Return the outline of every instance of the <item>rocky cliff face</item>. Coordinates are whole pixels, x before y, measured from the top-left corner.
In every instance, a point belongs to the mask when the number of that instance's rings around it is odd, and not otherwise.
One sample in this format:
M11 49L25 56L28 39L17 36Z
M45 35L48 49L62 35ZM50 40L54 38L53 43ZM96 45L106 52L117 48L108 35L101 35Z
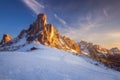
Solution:
M27 30L22 30L20 34L18 36L16 40L20 40L21 39L26 38L26 42L29 43L35 41L37 43L41 43L41 44L56 48L63 50L69 51L72 52L80 53L81 51L79 45L73 40L65 36L62 36L55 28L52 24L48 24L46 19L46 15L44 14L39 14L37 17L36 21L32 24L30 26ZM18 41L14 41L11 43L16 42Z
M113 48L109 50L110 49L103 48L98 45L84 41L81 41L80 44L81 50L84 52L89 53L86 55L98 61L103 63L105 65L116 70L120 71L120 52L118 48Z
M46 15L44 14L40 14L37 16L37 20L32 24L30 26L28 30L24 30L20 33L19 38L22 38L23 35L25 35L27 39L28 42L30 42L34 40L41 43L41 44L46 45L52 47L53 47L64 50L77 52L80 53L80 48L78 44L73 40L67 37L60 35L60 34L55 28L52 24L48 24L46 19Z
M90 54L89 55L93 56L100 55L98 56L106 55L106 57L109 51L108 49L104 48L103 48L99 45L98 45L91 43L90 43L86 41L82 41L81 40L80 45L82 51L88 51L86 52ZM110 53L109 52L109 54L110 54Z
M120 50L116 47L115 48L111 48L110 51L112 54L120 54Z
M12 37L8 34L4 34L2 39L0 43L0 45L6 44L7 43L12 40Z

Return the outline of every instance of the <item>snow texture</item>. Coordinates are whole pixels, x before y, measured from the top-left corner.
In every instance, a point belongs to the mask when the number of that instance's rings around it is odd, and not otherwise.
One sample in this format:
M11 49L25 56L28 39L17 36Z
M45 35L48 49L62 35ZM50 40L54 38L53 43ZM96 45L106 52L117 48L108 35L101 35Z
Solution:
M104 67L97 66L92 64L88 61L86 61L90 59L85 60L87 59L86 58L82 56L77 56L67 52L55 49L45 46L38 44L40 45L35 45L31 44L27 46L26 46L20 50L19 50L15 52L0 52L0 80L120 80L120 73ZM38 50L30 51L26 52L25 50L29 50L29 48L34 47L32 46L39 48Z

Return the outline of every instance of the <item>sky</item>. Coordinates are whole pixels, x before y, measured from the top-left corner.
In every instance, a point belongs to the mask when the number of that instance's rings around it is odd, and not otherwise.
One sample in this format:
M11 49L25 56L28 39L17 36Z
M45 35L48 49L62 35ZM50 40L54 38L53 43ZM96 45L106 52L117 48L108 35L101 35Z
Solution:
M31 23L32 24L35 21L36 17L39 13L44 13L47 15L47 19L48 23L52 23L59 31L63 35L65 35L79 42L79 41L84 40L90 42L96 43L102 46L107 48L116 47L120 48L120 0L0 0L0 40L5 32L13 36L14 37L16 37L22 29L27 29Z

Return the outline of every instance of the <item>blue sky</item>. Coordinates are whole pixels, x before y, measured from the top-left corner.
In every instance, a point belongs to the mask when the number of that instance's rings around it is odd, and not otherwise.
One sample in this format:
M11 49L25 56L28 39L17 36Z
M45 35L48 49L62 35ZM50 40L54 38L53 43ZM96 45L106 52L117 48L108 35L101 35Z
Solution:
M47 19L48 23L52 23L62 34L70 37L77 41L84 40L96 43L108 48L115 47L115 46L120 48L120 0L0 0L0 38L2 38L2 36L4 33L8 33L12 35L14 37L16 37L22 29L24 29L28 28L30 24L34 22L36 18L36 15L40 13L46 13L47 15Z

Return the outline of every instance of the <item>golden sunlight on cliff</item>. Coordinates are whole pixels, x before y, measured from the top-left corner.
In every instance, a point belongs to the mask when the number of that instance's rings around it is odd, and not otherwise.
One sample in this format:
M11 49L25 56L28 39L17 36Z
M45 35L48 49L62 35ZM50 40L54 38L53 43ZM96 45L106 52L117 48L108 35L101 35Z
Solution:
M53 35L54 37L54 28L55 27L51 26L51 31L50 36L50 40L51 42Z
M12 40L12 38L9 34L5 34L4 33L3 38L0 43L1 44L5 44Z

